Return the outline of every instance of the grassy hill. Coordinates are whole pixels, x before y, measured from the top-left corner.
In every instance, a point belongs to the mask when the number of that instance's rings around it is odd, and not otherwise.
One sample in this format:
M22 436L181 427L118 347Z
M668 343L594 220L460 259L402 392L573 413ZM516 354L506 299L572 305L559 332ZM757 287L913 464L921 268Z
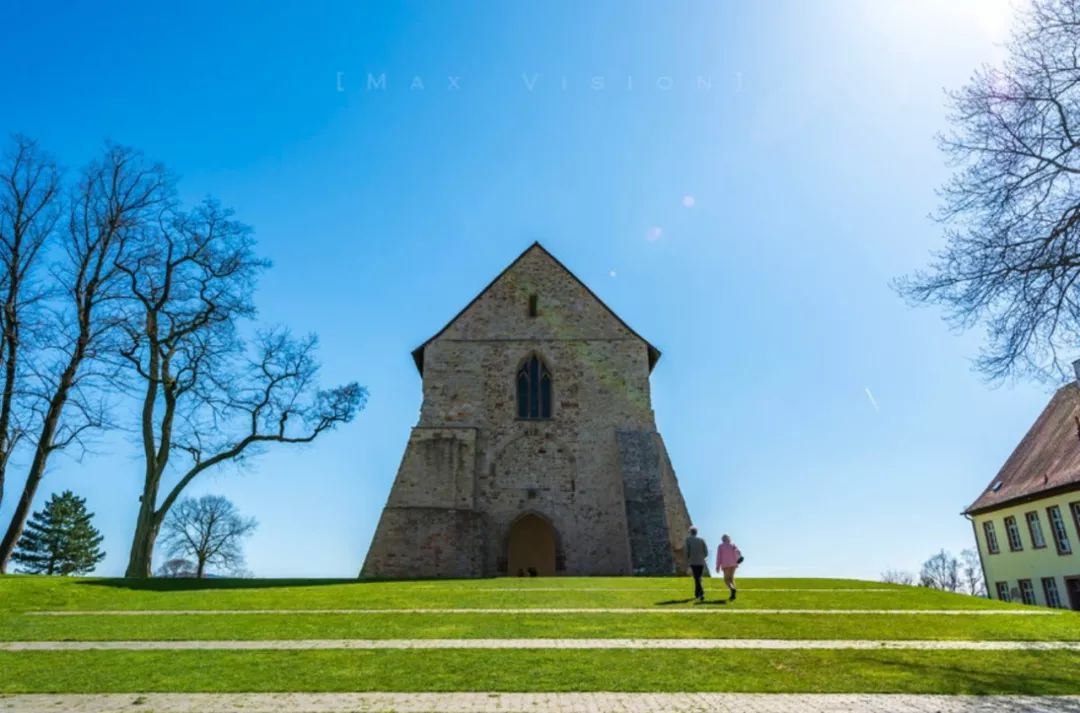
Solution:
M849 580L743 579L736 602L727 603L720 583L711 583L718 597L700 605L689 601L690 579L580 578L394 582L322 580L160 580L71 579L13 576L0 578L0 648L20 642L188 642L265 642L250 650L137 650L0 650L0 693L194 691L725 691L770 692L1080 693L1080 652L1073 650L940 650L929 642L1006 641L1041 642L1080 641L1080 614L1014 605L920 589ZM928 642L916 649L760 648L752 641L737 649L481 648L360 650L336 648L271 649L272 642L302 640L415 640L421 647L436 640L537 639L667 639Z

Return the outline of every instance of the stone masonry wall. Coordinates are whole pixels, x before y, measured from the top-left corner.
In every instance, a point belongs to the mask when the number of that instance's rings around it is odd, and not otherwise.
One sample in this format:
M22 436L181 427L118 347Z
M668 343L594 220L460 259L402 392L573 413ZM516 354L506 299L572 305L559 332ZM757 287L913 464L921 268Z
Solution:
M625 385L634 380L626 375L639 374L636 385L639 394L647 393L647 354L639 341L542 342L538 340L463 341L437 340L426 356L425 377L440 383L428 391L420 423L439 423L477 429L476 508L486 514L489 527L486 566L499 571L510 524L525 511L540 514L550 521L560 536L566 574L629 574L630 568L622 479L615 438L616 428L651 428L652 414L645 399L633 399ZM553 376L553 419L540 421L517 420L513 383L520 363L534 352L543 358Z
M685 539L689 532L692 522L674 470L661 435L657 432L652 435L660 452L661 486L666 518L674 561L676 574L686 574L689 569L684 549Z
M361 573L364 577L400 579L438 577L453 578L491 576L493 572L485 570L482 555L486 530L483 515L475 511L438 507L388 507L384 509Z
M473 509L475 505L475 484L477 432L475 428L462 427L452 428L434 428L416 427L412 432L387 504L392 507L449 507L457 509Z
M617 439L623 483L625 507L631 554L632 573L640 575L669 575L675 573L675 566L661 480L661 457L657 443L652 433L643 431L617 431Z
M539 514L553 524L558 540L557 568L560 573L586 575L633 573L622 457L615 433L626 430L648 434L656 465L652 470L661 520L669 510L662 496L676 487L662 443L651 440L656 428L649 399L649 348L541 248L531 248L423 350L423 402L420 415L365 564L364 575L401 577L399 564L390 565L389 550L412 550L425 568L438 558L441 573L446 567L445 547L452 538L471 543L478 550L456 560L454 576L502 573L505 568L506 545L511 524L525 513ZM553 417L549 420L518 420L514 379L521 364L534 353L541 357L552 374ZM434 535L439 525L420 526L411 537L407 531L417 526L409 508L435 508L422 514L454 531L453 538ZM665 529L653 534L662 543L676 539ZM529 316L529 300L536 295L537 316ZM680 495L674 511L686 511Z

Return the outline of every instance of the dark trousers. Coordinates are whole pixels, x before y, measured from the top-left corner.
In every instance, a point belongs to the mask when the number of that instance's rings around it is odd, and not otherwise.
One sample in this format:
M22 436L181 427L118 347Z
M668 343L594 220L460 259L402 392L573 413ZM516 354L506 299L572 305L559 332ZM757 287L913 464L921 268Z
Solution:
M694 594L695 598L702 598L704 595L704 591L702 585L702 578L704 569L704 565L691 565L690 567L694 578L695 588L695 592Z

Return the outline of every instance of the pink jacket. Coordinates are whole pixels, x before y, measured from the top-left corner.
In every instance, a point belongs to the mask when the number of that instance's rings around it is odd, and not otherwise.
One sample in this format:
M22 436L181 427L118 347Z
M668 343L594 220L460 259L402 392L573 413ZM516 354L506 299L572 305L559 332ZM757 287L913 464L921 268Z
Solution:
M724 543L719 546L717 553L717 571L726 567L736 567L741 554L737 546L730 543Z

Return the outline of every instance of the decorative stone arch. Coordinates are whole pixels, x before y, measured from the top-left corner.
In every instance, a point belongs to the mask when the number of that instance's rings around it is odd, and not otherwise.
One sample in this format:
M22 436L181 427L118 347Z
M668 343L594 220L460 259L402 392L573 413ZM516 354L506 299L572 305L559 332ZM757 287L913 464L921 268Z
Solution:
M550 420L554 417L555 389L554 373L550 365L550 360L538 351L532 350L519 360L513 372L514 414L520 420Z
M560 533L548 516L536 510L525 510L512 520L506 529L503 537L502 548L503 557L499 561L499 572L515 576L520 574L531 575L530 568L539 576L553 576L566 570L565 556Z

